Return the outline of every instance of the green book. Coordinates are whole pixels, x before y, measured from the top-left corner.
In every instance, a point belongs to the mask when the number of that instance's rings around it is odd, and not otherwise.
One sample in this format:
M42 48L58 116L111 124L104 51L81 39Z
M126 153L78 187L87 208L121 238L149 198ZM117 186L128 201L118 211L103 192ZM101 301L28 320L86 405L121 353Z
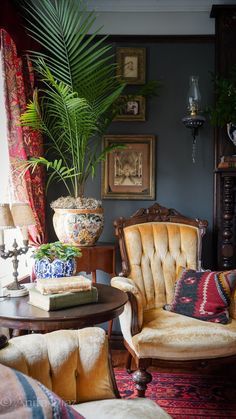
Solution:
M69 292L54 294L43 295L35 288L29 289L29 304L30 304L47 311L53 311L85 304L94 303L98 301L98 292L96 287L92 287L91 290L82 291L76 292Z

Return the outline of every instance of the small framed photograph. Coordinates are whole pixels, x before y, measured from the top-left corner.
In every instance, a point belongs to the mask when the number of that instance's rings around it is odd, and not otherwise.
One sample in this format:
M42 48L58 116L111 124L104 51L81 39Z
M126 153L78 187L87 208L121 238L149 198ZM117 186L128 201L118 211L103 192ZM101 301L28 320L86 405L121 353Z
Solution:
M146 111L146 98L142 96L135 96L131 98L127 96L122 96L118 99L120 99L120 105L119 110L115 117L112 121L145 121Z
M146 74L146 48L119 48L118 46L116 55L117 57L117 74L120 79L124 81L128 84L145 84Z
M155 194L155 136L151 135L107 135L103 137L103 148L115 144L124 146L124 148L115 150L107 155L102 167L102 199L109 199L142 200L155 200Z

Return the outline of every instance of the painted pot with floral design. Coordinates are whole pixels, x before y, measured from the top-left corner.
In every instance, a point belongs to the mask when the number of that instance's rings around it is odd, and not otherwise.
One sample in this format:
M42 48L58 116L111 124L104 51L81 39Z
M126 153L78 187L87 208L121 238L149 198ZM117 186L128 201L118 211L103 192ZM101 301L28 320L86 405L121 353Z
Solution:
M71 243L78 246L89 246L94 245L99 238L102 232L104 224L104 211L101 206L101 202L91 198L77 198L77 205L81 208L59 208L55 207L55 201L52 206L55 212L53 216L53 223L54 229L59 240L64 243Z

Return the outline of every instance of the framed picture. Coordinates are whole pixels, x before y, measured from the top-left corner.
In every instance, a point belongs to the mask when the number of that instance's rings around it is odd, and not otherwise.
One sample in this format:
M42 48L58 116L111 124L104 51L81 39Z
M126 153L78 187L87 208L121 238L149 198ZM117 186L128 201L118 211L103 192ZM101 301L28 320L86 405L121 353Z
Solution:
M118 46L117 50L117 73L118 77L125 81L128 84L145 84L146 60L146 48L119 48Z
M114 121L145 121L146 109L146 101L145 97L141 96L135 96L130 99L126 96L122 96L120 97L121 103L121 107L118 113L113 120Z
M154 165L155 157L155 136L151 135L107 135L103 137L103 148L115 144L124 146L124 148L115 150L107 155L102 167L102 198L106 199L145 200L155 200L155 169Z

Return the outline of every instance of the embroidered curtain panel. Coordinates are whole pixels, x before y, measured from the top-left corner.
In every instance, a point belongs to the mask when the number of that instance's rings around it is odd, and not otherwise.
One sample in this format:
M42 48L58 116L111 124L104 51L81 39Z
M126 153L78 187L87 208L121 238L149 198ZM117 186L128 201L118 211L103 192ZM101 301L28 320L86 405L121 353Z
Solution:
M25 160L31 157L38 157L43 155L43 140L41 134L26 127L23 128L18 125L20 116L25 110L27 105L33 94L34 76L31 62L27 56L22 57L18 57L15 43L10 36L5 30L1 29L0 33L1 39L1 50L3 67L4 85L8 126L8 144L12 182L12 200L20 202L29 202L33 211L36 222L36 226L30 228L30 239L32 244L39 245L46 241L44 175L43 169L39 166L32 174L29 170L24 177L21 175L20 164L20 160Z

